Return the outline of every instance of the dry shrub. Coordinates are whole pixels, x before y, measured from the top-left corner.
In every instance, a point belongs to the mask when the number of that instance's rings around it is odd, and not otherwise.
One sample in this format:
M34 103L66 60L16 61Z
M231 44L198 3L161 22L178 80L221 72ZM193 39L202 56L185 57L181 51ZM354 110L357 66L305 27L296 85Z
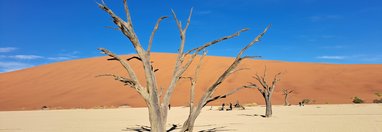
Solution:
M356 104L358 104L365 103L363 102L365 101L360 98L356 96L354 97L352 102Z

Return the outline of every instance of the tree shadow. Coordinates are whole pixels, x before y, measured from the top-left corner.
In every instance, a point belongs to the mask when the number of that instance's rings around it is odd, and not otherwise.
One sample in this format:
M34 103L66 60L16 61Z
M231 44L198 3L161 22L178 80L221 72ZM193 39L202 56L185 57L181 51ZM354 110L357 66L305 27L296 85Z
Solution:
M165 132L170 132L177 129L181 129L177 127L180 127L180 125L172 124L172 127Z
M139 132L150 132L151 130L152 129L148 126L141 125L137 125L134 127L128 127L122 130L122 131ZM232 131L235 129L226 129L226 126L222 126L220 127L215 127L203 130L199 130L198 132L217 132L228 131ZM175 130L180 129L181 125L172 124L171 128L170 128L165 132L171 132ZM217 124L211 124L213 125L208 125L194 126L197 127L204 127L213 126Z
M216 127L204 130L197 131L200 132L212 132L227 131L232 131L235 129L226 129L226 126L222 126L220 127Z
M253 114L239 114L242 116L249 116L258 117L258 116L263 118L267 118L266 117L265 115L255 114L251 115Z
M137 127L128 127L122 130L123 131L128 131L143 132L147 132L151 131L150 127L149 126L137 125L135 126Z
M152 129L148 126L138 125L135 126L137 127L128 127L122 130L123 131L127 131L142 132L150 132L151 130ZM180 129L179 126L180 128L180 125L172 124L172 127L165 132L170 132L177 129Z

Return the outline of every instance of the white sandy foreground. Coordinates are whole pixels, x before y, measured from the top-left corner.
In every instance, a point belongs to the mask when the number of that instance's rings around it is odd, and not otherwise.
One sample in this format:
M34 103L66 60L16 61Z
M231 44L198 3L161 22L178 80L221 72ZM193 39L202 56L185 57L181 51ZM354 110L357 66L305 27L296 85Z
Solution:
M358 105L350 104L344 105L306 105L305 107L293 106L273 106L273 117L267 119L260 116L264 113L265 107L260 106L254 107L249 107L245 110L221 111L217 111L217 106L210 110L210 107L206 107L196 121L195 131L215 131L264 132L382 132L382 104L362 104ZM9 132L109 132L132 131L145 131L139 126L149 126L147 108L119 108L117 109L84 109L62 110L48 110L0 112L0 131ZM189 109L185 107L175 107L170 110L168 129L174 124L181 124L186 118Z

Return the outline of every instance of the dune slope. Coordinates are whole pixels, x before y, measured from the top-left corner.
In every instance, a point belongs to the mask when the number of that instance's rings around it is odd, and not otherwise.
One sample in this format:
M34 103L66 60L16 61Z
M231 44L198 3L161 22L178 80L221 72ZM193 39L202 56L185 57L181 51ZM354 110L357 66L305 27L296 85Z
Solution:
M53 108L80 108L109 107L116 107L126 105L136 107L146 106L144 100L131 88L126 86L110 77L95 77L100 74L109 73L126 76L127 74L117 61L107 61L107 57L94 58L75 60L39 66L18 71L0 74L0 110L14 110L39 109L43 106L47 106ZM314 64L316 63L297 63L273 61L255 60L245 60L240 66L240 68L251 68L248 70L243 70L233 74L223 83L215 94L221 94L240 86L256 80L251 77L257 73L262 74L266 65L267 69L267 74L270 83L273 76L278 72L282 72L281 80L276 89L273 98L273 104L283 104L283 99L281 88L292 89L297 91L290 96L290 102L295 104L305 98L310 99L316 103L351 103L352 97L357 96L369 102L378 97L373 94L377 92L382 92L382 64L364 65ZM196 100L200 97L202 92L215 81L220 74L232 63L233 59L231 58L209 56L205 58L202 68L196 92ZM169 84L174 64L175 54L155 53L152 55L153 67L160 69L156 73L159 86L165 89ZM254 103L263 104L264 101L258 91L254 89L245 89L227 98L211 103L214 105L238 101L243 104L248 103ZM188 101L190 84L187 80L181 80L178 84L171 101L173 106L186 106ZM141 80L145 79L141 67L142 67L137 60L129 61ZM196 65L192 65L187 72L185 76L191 76Z

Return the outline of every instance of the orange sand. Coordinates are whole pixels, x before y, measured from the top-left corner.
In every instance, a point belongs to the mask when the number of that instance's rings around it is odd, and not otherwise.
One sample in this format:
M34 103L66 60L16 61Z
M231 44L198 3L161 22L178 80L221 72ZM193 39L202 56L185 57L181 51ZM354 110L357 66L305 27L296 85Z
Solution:
M39 66L18 71L0 74L0 110L18 110L39 109L43 106L47 106L53 108L80 108L109 107L116 107L126 105L136 107L146 106L143 99L132 89L113 79L108 77L95 78L96 75L107 73L111 73L126 76L127 74L117 61L107 61L107 57L85 59L75 60ZM254 60L246 60L240 66L240 68L251 68L250 70L240 71L232 75L223 83L215 94L220 94L250 82L256 82L252 77L255 73L263 73L265 64L267 66L268 77L272 77L278 72L283 72L280 82L275 91L273 98L273 104L283 104L283 99L281 88L294 89L296 92L290 96L290 102L295 104L305 98L309 98L316 103L325 103L334 104L351 103L352 97L357 96L368 102L370 102L377 97L373 94L377 92L382 92L382 64L358 65L325 64L307 63L298 63L274 61ZM197 86L196 95L198 100L203 91L215 81L220 74L232 63L233 59L231 58L208 56L205 60ZM168 86L175 60L175 54L155 53L152 55L153 67L161 69L156 73L159 86L165 88ZM213 102L212 105L218 105L222 103L235 103L237 99L242 104L255 102L262 105L264 101L258 91L254 89L245 89L225 99ZM189 91L189 82L185 80L181 80L178 84L171 101L173 106L186 106L188 101ZM137 60L132 60L131 64L136 71L140 79L144 78L141 66ZM196 65L192 65L189 69L185 76L189 76L193 71Z

